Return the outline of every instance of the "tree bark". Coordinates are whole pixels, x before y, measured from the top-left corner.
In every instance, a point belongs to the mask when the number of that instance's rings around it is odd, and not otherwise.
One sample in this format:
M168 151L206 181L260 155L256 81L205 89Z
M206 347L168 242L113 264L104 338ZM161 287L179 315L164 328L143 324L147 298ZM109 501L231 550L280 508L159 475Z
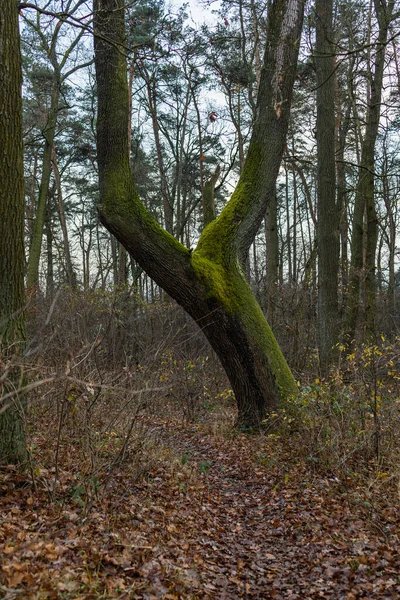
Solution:
M0 164L0 350L3 359L2 365L13 364L13 359L21 354L25 337L24 316L24 212L25 208L24 193L22 131L22 108L21 91L22 79L17 6L14 0L4 0L0 13L0 143L2 157ZM16 394L5 399L3 397L20 383L21 371L11 365L9 372L0 384L0 463L19 463L26 459L23 422L25 407L24 398ZM12 380L13 384L8 387L7 380Z
M55 190L55 186L52 186L52 188L49 192L47 202L45 220L46 246L47 261L46 276L46 295L49 299L53 297L54 287L54 265L53 246L54 240L52 218L54 200Z
M335 140L334 74L335 64L332 24L333 14L333 0L316 0L316 37L315 58L317 81L317 147L318 161L317 168L318 200L317 209L318 295L317 334L321 375L326 376L335 359L338 336L338 283L339 261L339 215L336 203Z
M257 106L257 117L247 157L236 190L221 214L203 230L196 248L193 252L184 247L152 218L138 197L131 174L125 140L128 114L128 91L126 81L126 61L122 49L124 42L124 13L122 0L95 0L95 51L98 98L97 139L101 205L99 211L101 220L152 278L190 314L202 329L219 357L231 383L238 405L238 422L247 426L258 426L272 409L276 408L281 400L296 392L297 386L275 339L251 291L240 266L242 258L246 255L264 217L269 199L274 192L287 130L292 91L295 76L304 5L302 0L276 0L269 9L267 45ZM113 44L108 44L104 38L112 40Z

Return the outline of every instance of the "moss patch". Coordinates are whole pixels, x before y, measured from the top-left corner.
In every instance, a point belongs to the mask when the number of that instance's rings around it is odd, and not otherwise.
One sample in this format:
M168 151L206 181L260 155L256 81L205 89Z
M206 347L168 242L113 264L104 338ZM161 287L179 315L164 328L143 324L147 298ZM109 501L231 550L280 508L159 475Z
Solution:
M266 357L269 365L276 379L281 399L286 399L297 392L296 383L273 334L260 307L255 298L240 268L237 260L232 262L231 266L227 269L221 264L212 260L197 250L192 255L192 265L196 275L208 291L209 298L213 298L227 314L238 319L249 337L250 344L258 348Z

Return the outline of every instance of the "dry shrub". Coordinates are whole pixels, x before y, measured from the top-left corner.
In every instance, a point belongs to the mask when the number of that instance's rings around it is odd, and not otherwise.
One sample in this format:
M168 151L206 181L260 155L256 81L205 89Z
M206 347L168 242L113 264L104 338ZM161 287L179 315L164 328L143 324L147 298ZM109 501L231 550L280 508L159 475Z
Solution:
M276 284L273 297L269 297L265 281L260 290L256 294L261 305L266 315L289 366L297 379L302 379L306 375L317 372L318 368L318 355L316 345L316 312L317 298L314 289L306 284L298 285L287 283Z
M299 395L288 403L282 414L275 418L280 420L281 431L290 436L291 441L298 439L299 443L294 443L295 452L302 455L310 466L319 471L331 474L342 481L354 479L373 497L384 492L397 501L400 478L400 377L400 340L389 343L382 337L378 345L362 345L352 354L343 359L340 372L334 373L329 381L315 380L301 389Z
M43 482L53 496L72 494L78 504L90 505L93 499L123 467L128 469L133 479L152 469L156 461L161 460L162 448L157 442L157 431L151 427L151 420L170 417L186 420L207 420L220 404L219 392L228 387L226 377L202 333L183 311L172 302L147 305L125 290L109 293L101 292L77 293L65 289L49 304L38 300L30 321L30 341L25 358L25 371L28 382L30 404L28 433L32 474Z

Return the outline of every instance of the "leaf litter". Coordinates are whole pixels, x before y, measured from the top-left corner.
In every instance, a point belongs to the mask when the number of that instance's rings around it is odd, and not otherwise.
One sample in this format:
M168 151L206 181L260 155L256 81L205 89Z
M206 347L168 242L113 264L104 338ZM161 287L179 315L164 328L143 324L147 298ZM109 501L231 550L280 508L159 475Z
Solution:
M58 494L49 494L49 484L52 474L43 469L36 483L10 466L0 469L0 598L89 600L103 598L156 600L201 599L315 599L400 598L399 507L394 498L376 497L374 503L363 501L358 481L342 481L315 471L281 440L251 435L213 436L200 426L151 418L147 424L168 456L140 478L133 478L125 464L89 504L81 501L72 474L66 470L60 473Z

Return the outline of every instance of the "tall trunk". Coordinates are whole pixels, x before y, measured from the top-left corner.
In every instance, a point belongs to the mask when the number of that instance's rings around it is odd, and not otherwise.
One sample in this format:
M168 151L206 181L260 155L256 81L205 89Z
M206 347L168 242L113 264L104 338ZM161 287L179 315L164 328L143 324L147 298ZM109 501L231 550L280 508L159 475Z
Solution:
M196 96L196 89L194 85L192 85L191 88L192 99L196 114L197 125L197 129L199 148L199 165L200 181L202 197L204 207L204 166L203 143L203 136L201 124L201 117ZM205 213L203 207L203 218Z
M387 215L388 227L386 228L388 240L387 241L389 257L388 258L388 276L387 299L388 310L390 315L394 315L395 301L395 267L396 245L396 213L393 204L395 204L391 200L387 167L387 149L385 143L384 148L384 164L382 176L383 192L383 198Z
M117 286L126 286L127 282L127 254L126 250L122 244L119 244L118 248L119 250L118 257Z
M114 287L117 287L118 285L118 243L116 239L112 234L110 237L111 249L112 263L113 283Z
M293 224L292 247L293 248L292 255L292 279L295 287L297 283L297 271L298 267L297 262L297 221L298 203L297 182L294 169L292 169L293 193Z
M275 316L275 304L274 300L277 294L279 255L278 225L277 222L277 195L275 191L270 200L265 220L266 243L267 255L266 253L267 275L267 318L272 327L274 326Z
M53 245L54 239L52 225L52 208L54 197L54 188L53 186L49 193L47 201L45 222L46 244L47 265L46 274L46 296L50 298L53 296L54 286L54 268Z
M21 463L26 457L23 422L25 409L25 398L17 393L5 398L7 392L18 390L21 373L13 364L13 359L21 355L25 336L24 309L25 300L24 287L24 212L25 208L24 195L21 86L22 80L18 25L18 9L14 0L3 0L0 15L0 145L2 156L0 164L0 350L2 357L2 376L0 386L0 463Z
M66 276L68 285L72 287L76 287L76 275L73 268L71 256L67 223L64 207L63 194L61 182L61 176L59 171L56 151L53 144L52 151L52 162L53 172L56 184L57 194L57 208L62 234Z
M31 182L29 188L29 200L26 204L26 218L28 231L28 235L29 245L30 245L33 233L34 218L35 214L36 194L36 184L38 165L38 152L39 151L35 150L33 156L33 164Z
M290 219L290 215L289 188L289 174L287 166L285 169L285 195L286 217L286 238L287 252L288 274L288 279L291 284L293 278L292 261L291 230Z
M275 409L281 400L296 392L296 384L276 341L244 277L238 259L247 253L264 217L269 199L273 193L282 156L287 127L304 6L302 0L278 0L270 7L268 23L268 39L257 107L257 116L247 158L236 190L221 214L204 229L193 253L183 246L153 219L138 198L131 175L126 145L121 143L128 116L128 95L126 81L126 64L123 52L119 52L117 46L124 43L124 17L122 0L95 0L95 30L99 35L95 37L95 56L98 97L97 138L101 205L99 209L101 220L159 286L179 302L201 327L220 359L230 380L238 404L239 422L245 425L259 425L271 409ZM115 45L109 45L105 39L111 39Z
M42 133L44 137L44 147L42 161L42 172L33 231L29 253L27 277L27 288L38 286L39 276L39 267L42 243L46 212L46 206L52 168L51 162L53 149L59 101L60 79L60 73L55 70L54 75L50 107L46 125Z
M340 269L341 297L340 314L343 316L347 300L348 278L348 213L345 162L345 156L346 140L350 126L350 122L352 107L352 102L347 92L346 97L345 111L343 115L342 99L340 97L338 82L338 78L335 76L335 81L338 112L336 139L336 156L337 206L339 217L340 239ZM347 76L350 89L351 80L353 76L355 56L351 56L348 67Z
M335 359L335 350L338 338L338 282L339 260L339 215L336 204L335 142L334 70L335 64L332 26L333 10L333 0L316 0L316 40L315 57L317 81L317 143L318 161L317 170L318 192L317 217L318 287L318 303L317 334L321 374L326 376Z
M96 227L96 240L97 244L98 266L98 277L100 278L101 282L101 288L103 292L106 288L106 279L102 255L102 250L100 240L99 224L97 222Z
M173 204L176 200L177 205L181 207L180 218L176 220L175 230L177 237L182 229L182 223L187 219L186 210L186 197L184 193L182 199L182 189L183 169L185 158L185 143L187 131L187 125L188 111L191 95L191 84L189 80L188 83L182 117L179 119L179 103L178 98L176 107L177 119L176 128L177 134L175 151L176 161L176 177L174 186L176 191L176 195L173 195Z
M159 128L158 121L155 83L154 76L150 75L142 63L142 69L145 76L149 108L152 121L153 130L159 171L161 182L161 189L163 204L165 229L171 234L173 230L173 208L168 188L168 184L166 175Z

